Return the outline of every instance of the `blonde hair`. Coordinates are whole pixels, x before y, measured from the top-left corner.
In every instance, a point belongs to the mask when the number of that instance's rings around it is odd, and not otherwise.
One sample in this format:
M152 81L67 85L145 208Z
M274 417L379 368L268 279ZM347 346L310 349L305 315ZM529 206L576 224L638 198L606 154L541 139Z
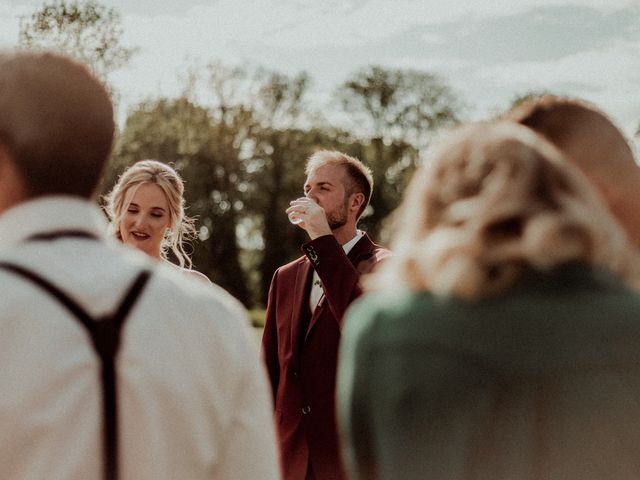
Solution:
M155 160L144 160L136 163L125 170L110 193L105 196L105 209L110 220L109 233L121 241L120 224L132 196L128 194L141 184L149 183L157 185L161 188L166 198L169 207L170 225L161 244L161 257L166 260L169 249L179 262L180 267L192 268L192 262L189 254L184 250L184 245L193 239L196 234L194 220L185 214L184 185L182 179L174 169L167 165Z
M508 122L467 125L452 131L433 153L429 161L416 172L395 218L396 228L392 246L394 253L368 281L368 287L394 289L398 286L417 291L426 291L473 300L503 292L515 283L525 268L549 269L564 263L577 261L605 267L631 281L636 281L630 268L633 253L622 230L611 216L585 177L562 157L558 150L541 137L525 127Z

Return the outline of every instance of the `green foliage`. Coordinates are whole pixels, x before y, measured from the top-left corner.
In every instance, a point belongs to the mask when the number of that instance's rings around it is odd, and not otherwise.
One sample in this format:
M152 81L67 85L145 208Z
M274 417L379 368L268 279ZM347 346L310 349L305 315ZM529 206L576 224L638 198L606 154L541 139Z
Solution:
M554 94L547 90L533 90L524 93L515 95L511 100L509 110L511 110L523 104L543 97L547 95L552 95Z
M251 321L252 326L256 328L263 328L264 326L266 311L263 309L250 309L248 311L249 317Z
M336 94L346 112L350 114L356 123L365 127L365 133L374 138L381 138L387 143L394 141L403 141L419 148L425 147L433 131L457 122L461 107L453 92L447 84L436 75L420 71L404 69L389 69L378 66L369 66L358 71L338 88Z
M104 82L110 73L126 65L136 49L124 47L121 43L122 29L120 15L115 9L107 7L93 0L87 0L83 2L60 0L56 2L45 3L30 16L20 18L19 45L24 48L35 49L53 49L74 57L90 66Z

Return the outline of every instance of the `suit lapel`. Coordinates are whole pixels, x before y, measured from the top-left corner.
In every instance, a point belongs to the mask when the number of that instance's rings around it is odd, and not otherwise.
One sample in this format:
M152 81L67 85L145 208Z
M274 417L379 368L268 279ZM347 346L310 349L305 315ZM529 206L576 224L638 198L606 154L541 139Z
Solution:
M293 358L297 361L300 347L300 339L302 334L301 330L304 316L305 316L304 308L308 308L305 304L308 300L309 285L311 281L312 269L310 262L305 256L300 262L297 268L293 298L291 326Z
M304 341L306 343L308 337L313 327L317 322L318 318L319 318L326 307L326 297L323 293L317 305L312 314L307 331L306 330Z
M366 233L365 233L361 239L355 244L347 256L347 257L356 268L361 258L370 254L374 250L375 246ZM304 340L305 343L312 329L318 320L325 308L328 308L327 303L326 296L323 294L319 302L312 315ZM310 262L306 262L310 265Z
M375 246L366 233L365 233L361 239L357 242L348 254L348 258L351 260L352 264L357 267L357 265L363 255L370 255L373 251Z

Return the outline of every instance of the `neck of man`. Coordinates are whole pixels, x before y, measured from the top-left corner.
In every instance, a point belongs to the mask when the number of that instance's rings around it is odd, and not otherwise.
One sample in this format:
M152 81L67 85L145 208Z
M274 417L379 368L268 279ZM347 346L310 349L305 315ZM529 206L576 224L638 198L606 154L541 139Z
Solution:
M356 224L349 221L348 223L336 229L332 232L334 236L340 245L343 245L347 243L355 237L357 233Z

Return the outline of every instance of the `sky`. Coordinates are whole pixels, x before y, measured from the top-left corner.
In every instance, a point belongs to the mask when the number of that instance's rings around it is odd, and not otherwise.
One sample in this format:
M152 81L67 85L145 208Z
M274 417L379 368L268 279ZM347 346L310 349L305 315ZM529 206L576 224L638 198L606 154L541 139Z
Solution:
M125 105L131 106L146 98L179 95L184 88L180 77L191 64L219 60L226 64L261 66L290 75L305 71L312 77L311 96L316 105L326 104L337 86L360 68L372 64L396 68L408 68L439 74L467 106L463 116L469 120L486 118L506 109L516 96L532 91L546 91L584 98L603 108L628 136L633 136L640 125L640 0L207 0L102 0L104 4L120 12L124 27L123 44L139 48L129 65L110 77ZM19 19L43 4L42 0L0 0L0 48L17 44Z

